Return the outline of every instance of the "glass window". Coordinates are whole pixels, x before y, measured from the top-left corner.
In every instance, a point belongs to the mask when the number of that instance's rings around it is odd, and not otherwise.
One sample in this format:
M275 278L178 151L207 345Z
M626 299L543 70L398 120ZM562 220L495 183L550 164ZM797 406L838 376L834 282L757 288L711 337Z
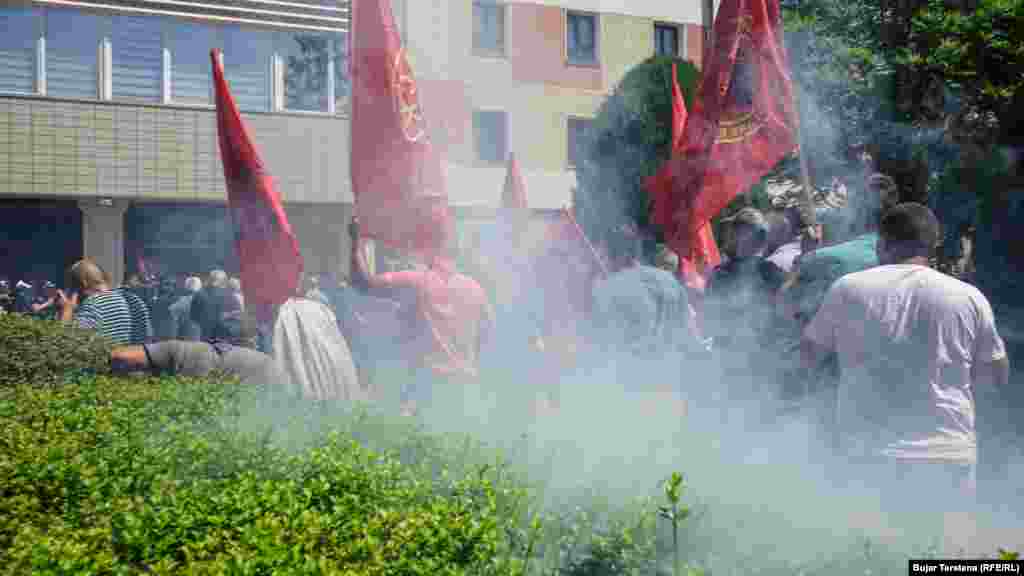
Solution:
M270 73L276 33L268 30L249 28L229 27L224 29L224 59L225 75L240 110L265 111L270 110L271 94Z
M172 101L181 104L197 104L208 105L212 103L212 75L210 50L221 47L218 29L213 25L183 21L176 21L170 30L171 54L171 83Z
M162 101L163 58L162 19L153 17L140 17L114 16L112 23L111 45L112 59L112 97L116 99L126 99L152 101Z
M655 54L662 56L668 56L675 57L679 55L678 29L676 26L655 24Z
M39 32L40 11L36 9L17 7L12 8L0 8L0 28L3 32L0 36L0 92L29 93L35 92L36 43Z
M478 54L487 55L504 55L505 49L505 6L485 0L477 0L473 2L474 16L474 49Z
M330 59L340 60L340 54L335 53L338 48L337 34L296 31L282 33L281 39L280 54L284 64L284 72L285 108L291 110L317 111L328 112L328 66Z
M575 118L568 118L568 162L570 167L576 167L582 158L588 131L591 123L591 119Z
M477 159L483 162L492 163L504 163L507 155L507 113L503 111L475 111L474 116L474 131Z
M597 15L568 12L567 17L567 55L570 64L577 64L592 65L597 63Z
M46 16L46 53L47 95L62 97L94 99L98 98L98 49L101 38L106 28L107 18L74 10L58 9L48 9Z
M332 36L333 51L337 56L334 69L335 81L335 87L336 111L343 114L347 109L346 104L349 100L351 88L349 54L348 55L349 43L347 33L339 33Z

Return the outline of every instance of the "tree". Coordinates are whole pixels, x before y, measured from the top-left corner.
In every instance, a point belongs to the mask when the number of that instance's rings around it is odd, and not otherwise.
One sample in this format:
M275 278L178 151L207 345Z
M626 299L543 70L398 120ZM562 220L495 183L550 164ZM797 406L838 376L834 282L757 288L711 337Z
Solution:
M659 234L649 223L649 199L643 184L645 178L654 174L670 156L672 107L671 92L671 73L673 61L677 64L678 80L688 108L692 110L699 72L692 62L655 55L631 69L601 106L588 132L577 167L578 186L574 199L578 219L590 238L597 243L612 229L627 222L654 236Z

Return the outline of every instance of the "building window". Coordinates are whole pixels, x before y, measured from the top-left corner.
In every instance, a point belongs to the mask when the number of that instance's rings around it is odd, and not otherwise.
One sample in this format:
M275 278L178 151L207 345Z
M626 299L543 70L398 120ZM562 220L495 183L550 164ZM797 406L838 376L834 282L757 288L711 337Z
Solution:
M106 18L73 10L55 9L48 9L46 16L46 61L47 95L59 97L91 99L99 98L98 81L98 53L101 39L106 28Z
M336 105L335 109L336 113L347 113L347 104L350 100L351 86L349 64L349 45L347 33L332 35L333 52L338 56L334 66L334 73L335 79L333 88Z
M40 10L28 8L0 8L0 29L3 33L0 37L0 92L13 93L33 93L37 91L35 81L36 75L37 41L39 34Z
M507 113L503 111L474 111L474 131L477 159L482 162L491 163L504 163L507 155Z
M290 110L328 112L329 108L329 70L332 57L337 62L340 55L333 53L337 46L332 40L332 36L327 33L294 31L281 33L280 56L284 64L284 83L285 107Z
M571 117L568 120L567 140L568 142L568 163L571 168L575 168L582 159L587 141L588 132L592 121L590 119Z
M247 111L266 111L271 109L271 70L274 52L275 32L262 29L242 28L233 26L224 29L224 61L225 75L240 110Z
M661 56L677 57L680 55L679 48L679 29L677 26L664 24L655 24L654 30L655 46L655 54Z
M171 59L171 101L178 104L207 105L212 104L212 75L210 51L221 46L217 28L211 25L179 20L170 29Z
M474 18L473 43L475 54L486 56L503 56L505 52L505 6L488 0L474 0L473 5Z
M126 99L158 102L162 101L163 61L163 20L159 18L116 16L113 20L111 40L112 64L112 97L116 99Z
M569 64L582 65L596 65L598 61L597 54L598 47L597 30L597 16L592 14L568 12L566 17L567 29L567 55Z

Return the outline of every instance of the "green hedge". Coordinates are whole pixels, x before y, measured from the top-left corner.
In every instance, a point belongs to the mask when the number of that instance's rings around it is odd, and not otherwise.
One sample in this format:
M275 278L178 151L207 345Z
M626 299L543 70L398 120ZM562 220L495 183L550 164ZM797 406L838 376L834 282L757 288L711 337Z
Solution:
M5 388L28 382L39 385L50 386L61 383L71 374L109 372L109 361L110 345L93 332L73 329L56 320L39 320L19 314L0 315L0 388Z

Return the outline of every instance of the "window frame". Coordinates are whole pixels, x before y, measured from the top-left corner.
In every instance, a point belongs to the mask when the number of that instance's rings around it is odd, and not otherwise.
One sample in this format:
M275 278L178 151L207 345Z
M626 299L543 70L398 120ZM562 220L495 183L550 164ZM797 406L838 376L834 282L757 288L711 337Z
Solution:
M21 9L30 15L34 25L32 36L34 40L32 48L32 75L31 90L27 92L14 90L0 90L0 95L19 96L30 96L45 95L45 79L46 75L45 60L45 51L46 11L44 7L32 5L11 5L3 8L14 11Z
M471 46L472 53L476 58L499 59L507 59L508 55L508 34L509 30L508 17L508 4L501 0L473 0L471 6L473 11L472 15ZM483 47L477 45L477 25L476 10L478 6L485 7L498 10L501 15L501 24L502 34L500 46L498 50L493 50Z
M566 66L586 68L601 68L601 51L600 14L596 12L567 9L563 11L563 50ZM592 61L581 61L575 60L570 50L569 42L570 24L571 17L587 17L593 19L594 53Z
M473 116L473 160L476 165L483 166L498 166L504 164L507 160L510 149L510 131L509 114L507 110L496 108L476 108L472 110ZM503 121L503 140L502 145L505 158L491 160L482 158L479 134L478 117L483 114L499 114Z
M208 26L214 30L215 46L221 50L224 64L228 64L230 57L224 53L227 29L224 25L197 18L164 17L157 15L136 15L118 11L66 6L39 6L31 5L24 8L34 13L33 47L34 65L31 91L2 91L0 95L11 96L38 96L58 100L112 102L127 105L206 109L216 108L214 89L211 81L209 103L176 100L174 94L174 65L178 51L172 27L179 21ZM53 84L49 80L50 54L54 49L47 40L50 33L49 19L51 10L86 15L100 18L102 22L96 31L97 41L95 48L95 96L54 95ZM114 94L113 81L114 22L120 16L152 19L159 21L161 53L160 70L160 91L156 99L138 99ZM308 32L328 35L343 34L340 40L342 53L330 59L327 72L327 110L295 110L287 108L287 98L284 91L285 67L281 61L286 54L276 42L270 51L271 60L268 64L268 81L269 107L244 111L248 113L281 113L293 115L302 115L347 117L349 95L345 96L339 74L344 77L348 38L341 32L308 30ZM266 32L300 32L304 30L235 24L240 30L260 30ZM506 119L506 139L508 130Z
M654 24L653 51L655 56L669 56L666 54L660 54L658 51L658 33L659 29L670 29L675 32L676 48L675 53L670 56L674 58L683 58L684 51L685 31L685 27L679 24L657 21Z
M571 114L566 117L566 150L567 154L566 161L566 165L569 170L576 170L578 165L577 163L578 159L573 158L573 152L579 145L574 146L575 142L574 137L576 133L573 129L574 122L585 122L588 129L592 124L595 118Z

